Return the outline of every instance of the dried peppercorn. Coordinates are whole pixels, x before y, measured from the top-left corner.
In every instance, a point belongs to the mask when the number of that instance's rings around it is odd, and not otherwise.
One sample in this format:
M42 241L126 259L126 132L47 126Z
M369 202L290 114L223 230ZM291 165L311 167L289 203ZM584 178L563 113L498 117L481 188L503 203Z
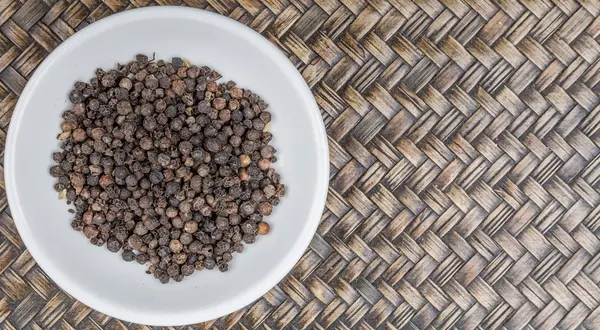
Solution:
M257 226L257 233L260 235L265 235L269 233L270 229L270 227L268 223L263 222L259 222Z
M62 151L51 154L55 164L49 169L50 175L58 179L53 189L75 207L69 211L76 217L71 222L72 229L82 232L94 245L106 245L109 251L121 254L123 260L148 265L147 272L163 283L178 281L198 270L217 268L221 271L228 271L233 252L242 253L245 244L254 244L257 235L268 234L269 226L262 217L270 215L286 191L271 164L276 162L276 150L269 144L273 137L267 130L272 116L266 103L253 93L238 87L234 82L218 83L221 75L207 67L194 66L176 56L171 62L149 60L147 55L139 54L136 60L107 71L99 69L89 83L77 82L67 96L72 104L71 109L63 113L60 138Z

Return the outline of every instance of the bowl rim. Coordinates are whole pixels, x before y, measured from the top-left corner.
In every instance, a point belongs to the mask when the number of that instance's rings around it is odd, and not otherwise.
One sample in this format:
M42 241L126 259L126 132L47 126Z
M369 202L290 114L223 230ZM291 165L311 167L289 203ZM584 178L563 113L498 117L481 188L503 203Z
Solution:
M139 8L118 13L102 19L82 29L63 42L46 57L29 80L19 98L11 119L5 146L5 170L4 175L6 191L10 210L17 229L27 249L43 271L63 290L81 302L98 311L121 320L143 324L165 326L186 325L211 320L234 312L260 298L283 279L300 259L311 242L318 227L327 197L329 182L329 159L328 140L324 124L317 104L309 87L300 73L278 48L257 32L243 24L222 15L199 9L184 7L164 6ZM115 307L109 301L100 299L82 287L71 282L65 272L55 265L50 258L41 258L41 248L33 238L31 229L24 215L14 174L16 143L23 116L34 91L39 84L40 79L63 53L83 40L89 38L110 28L112 24L127 21L152 19L166 16L184 18L205 22L241 35L257 45L286 75L301 94L310 117L311 124L317 143L315 147L318 157L318 176L316 180L317 193L312 199L311 208L304 231L284 260L260 281L231 300L208 309L178 313L139 312Z

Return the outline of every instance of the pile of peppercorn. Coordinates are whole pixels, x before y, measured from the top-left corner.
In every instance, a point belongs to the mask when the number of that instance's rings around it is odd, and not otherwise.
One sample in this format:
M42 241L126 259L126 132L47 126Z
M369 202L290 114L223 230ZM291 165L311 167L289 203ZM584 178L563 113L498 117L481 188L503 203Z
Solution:
M239 88L234 82L217 83L221 76L210 68L191 65L180 58L173 58L171 62L150 60L144 55L137 55L135 60L107 72L99 68L89 83L77 82L69 95L71 109L62 113L61 151L54 153L50 174L57 179L54 189L74 207L70 212L76 214L71 226L85 235L94 245L107 247L110 252L120 252L123 260L149 265L147 272L165 284L171 279L178 281L198 270L217 268L226 272L234 252L241 253L245 244L254 244L257 235L269 233L269 225L264 221L284 194L284 186L271 164L277 160L268 128L271 117L267 104L251 91Z

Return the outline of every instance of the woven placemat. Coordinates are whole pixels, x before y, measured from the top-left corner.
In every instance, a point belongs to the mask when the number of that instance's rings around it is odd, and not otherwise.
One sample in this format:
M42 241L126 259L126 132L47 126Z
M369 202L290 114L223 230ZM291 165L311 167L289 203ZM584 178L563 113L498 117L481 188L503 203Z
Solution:
M313 90L329 134L331 169L329 195L317 236L289 276L253 305L216 321L196 326L202 329L376 329L488 329L504 327L508 329L600 329L600 107L597 92L600 88L600 4L595 0L420 0L239 0L83 0L0 0L0 143L2 148L13 108L27 80L46 55L76 31L114 12L149 5L189 5L221 13L250 26L277 45L294 63ZM109 329L142 328L97 313L58 289L32 259L16 232L2 189L0 224L0 329Z

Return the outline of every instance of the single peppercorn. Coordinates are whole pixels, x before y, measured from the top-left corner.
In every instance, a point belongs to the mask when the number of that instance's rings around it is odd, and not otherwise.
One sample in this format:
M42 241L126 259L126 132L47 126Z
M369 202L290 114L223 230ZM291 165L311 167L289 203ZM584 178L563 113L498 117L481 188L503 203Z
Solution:
M265 235L269 233L270 229L270 227L268 223L263 222L259 222L257 226L257 233L260 235Z

